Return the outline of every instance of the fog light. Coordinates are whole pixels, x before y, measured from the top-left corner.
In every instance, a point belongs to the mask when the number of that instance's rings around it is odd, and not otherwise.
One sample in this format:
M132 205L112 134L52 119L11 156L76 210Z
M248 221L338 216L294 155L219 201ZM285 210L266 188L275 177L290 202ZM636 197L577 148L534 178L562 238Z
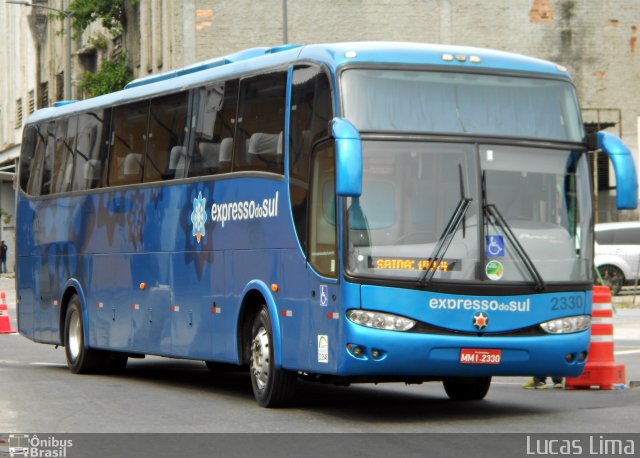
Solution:
M358 345L348 344L347 347L350 353L354 356L358 358L362 358L364 356L365 352L365 351L364 347Z
M588 352L586 351L582 351L578 356L578 361L581 362L585 361L587 358Z
M377 359L380 357L380 351L376 349L375 349L371 351L371 354L372 358Z
M575 354L568 354L565 356L565 360L569 363L572 363L575 359Z

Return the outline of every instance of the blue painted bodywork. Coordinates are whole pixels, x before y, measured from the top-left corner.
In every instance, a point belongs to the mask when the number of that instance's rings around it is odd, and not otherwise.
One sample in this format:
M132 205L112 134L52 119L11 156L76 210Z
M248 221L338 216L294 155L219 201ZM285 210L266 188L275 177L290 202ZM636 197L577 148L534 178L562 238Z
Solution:
M284 177L267 174L222 175L197 181L193 179L75 193L32 199L19 190L17 202L17 265L18 313L20 333L38 342L60 344L65 302L71 287L80 296L84 308L85 342L92 347L126 352L239 363L239 322L245 297L260 292L272 318L277 366L292 370L341 376L410 376L433 377L449 375L579 375L584 363L568 363L564 356L588 350L589 331L561 336L517 337L483 337L455 332L473 333L472 316L480 309L489 315L492 332L511 331L559 317L591 313L591 293L581 292L502 297L449 295L391 286L361 285L348 280L343 273L342 231L338 231L340 248L339 279L323 278L307 263L293 225L289 202L288 167ZM346 43L276 49L260 48L214 60L191 69L139 80L123 91L64 106L40 110L30 117L29 124L136 100L268 68L286 68L300 61L322 63L337 86L336 73L345 64L433 65L442 68L537 73L554 77L569 78L556 64L501 52L462 47L396 43ZM450 335L376 330L351 323L345 312L358 308L394 313L451 331ZM503 361L498 365L459 364L460 348L502 349ZM581 309L552 311L551 302L561 297L580 298ZM441 60L443 53L479 57L479 63ZM356 358L346 349L349 343L365 348L364 357ZM338 225L342 224L343 199L337 199ZM328 341L326 357L320 355L322 337ZM334 116L341 116L337 94ZM372 350L379 350L381 356L374 360ZM357 182L359 171L348 179ZM205 219L200 230L193 225ZM289 142L285 139L285 159Z
M618 209L636 209L638 204L638 186L636 173L633 158L627 146L616 136L606 132L602 131L597 133L598 147L604 151L609 157L613 165L616 178L617 191L616 198L616 205Z

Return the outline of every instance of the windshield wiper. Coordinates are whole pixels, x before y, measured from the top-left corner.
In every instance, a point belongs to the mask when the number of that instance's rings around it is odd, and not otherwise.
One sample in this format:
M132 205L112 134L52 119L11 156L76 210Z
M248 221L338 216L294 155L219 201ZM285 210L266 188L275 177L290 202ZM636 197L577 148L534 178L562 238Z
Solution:
M482 189L483 211L489 222L493 225L497 225L503 232L533 278L535 283L535 289L540 292L546 288L545 283L542 277L524 248L519 241L498 209L495 205L487 203L486 192L486 171L482 172Z
M432 279L436 272L442 260L452 241L454 236L462 222L467 211L473 199L463 197L459 202L441 236L428 259L428 266L421 275L417 283L419 287L426 287Z

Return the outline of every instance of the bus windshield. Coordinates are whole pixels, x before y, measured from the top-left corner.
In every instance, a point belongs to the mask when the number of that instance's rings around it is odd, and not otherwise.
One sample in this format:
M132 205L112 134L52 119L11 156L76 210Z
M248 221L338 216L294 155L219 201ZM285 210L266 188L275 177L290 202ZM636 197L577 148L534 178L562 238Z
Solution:
M364 140L363 145L363 191L361 197L348 199L348 271L355 276L422 280L425 271L435 271L429 276L434 281L471 281L540 283L539 274L544 282L579 282L591 277L591 244L590 228L592 213L589 191L589 175L586 154L573 150L515 146L407 141L384 141ZM457 227L439 262L431 257L462 199L470 200L470 204L459 218Z
M527 77L413 70L369 69L348 69L343 72L341 78L344 116L352 122L362 132L403 132L457 134L545 139L558 141L581 142L584 136L574 87L568 81Z

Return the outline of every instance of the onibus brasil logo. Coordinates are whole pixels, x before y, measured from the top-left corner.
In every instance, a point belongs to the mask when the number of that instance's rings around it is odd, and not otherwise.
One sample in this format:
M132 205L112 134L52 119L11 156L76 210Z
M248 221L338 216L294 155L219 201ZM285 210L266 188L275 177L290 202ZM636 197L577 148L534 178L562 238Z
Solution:
M210 210L212 223L219 223L223 229L226 223L240 221L278 217L278 203L279 193L276 191L273 197L264 198L262 201L250 200L220 203L212 202ZM193 209L191 214L192 230L192 236L195 237L198 244L206 235L206 224L208 219L207 204L207 200L200 191L197 196L193 201Z

